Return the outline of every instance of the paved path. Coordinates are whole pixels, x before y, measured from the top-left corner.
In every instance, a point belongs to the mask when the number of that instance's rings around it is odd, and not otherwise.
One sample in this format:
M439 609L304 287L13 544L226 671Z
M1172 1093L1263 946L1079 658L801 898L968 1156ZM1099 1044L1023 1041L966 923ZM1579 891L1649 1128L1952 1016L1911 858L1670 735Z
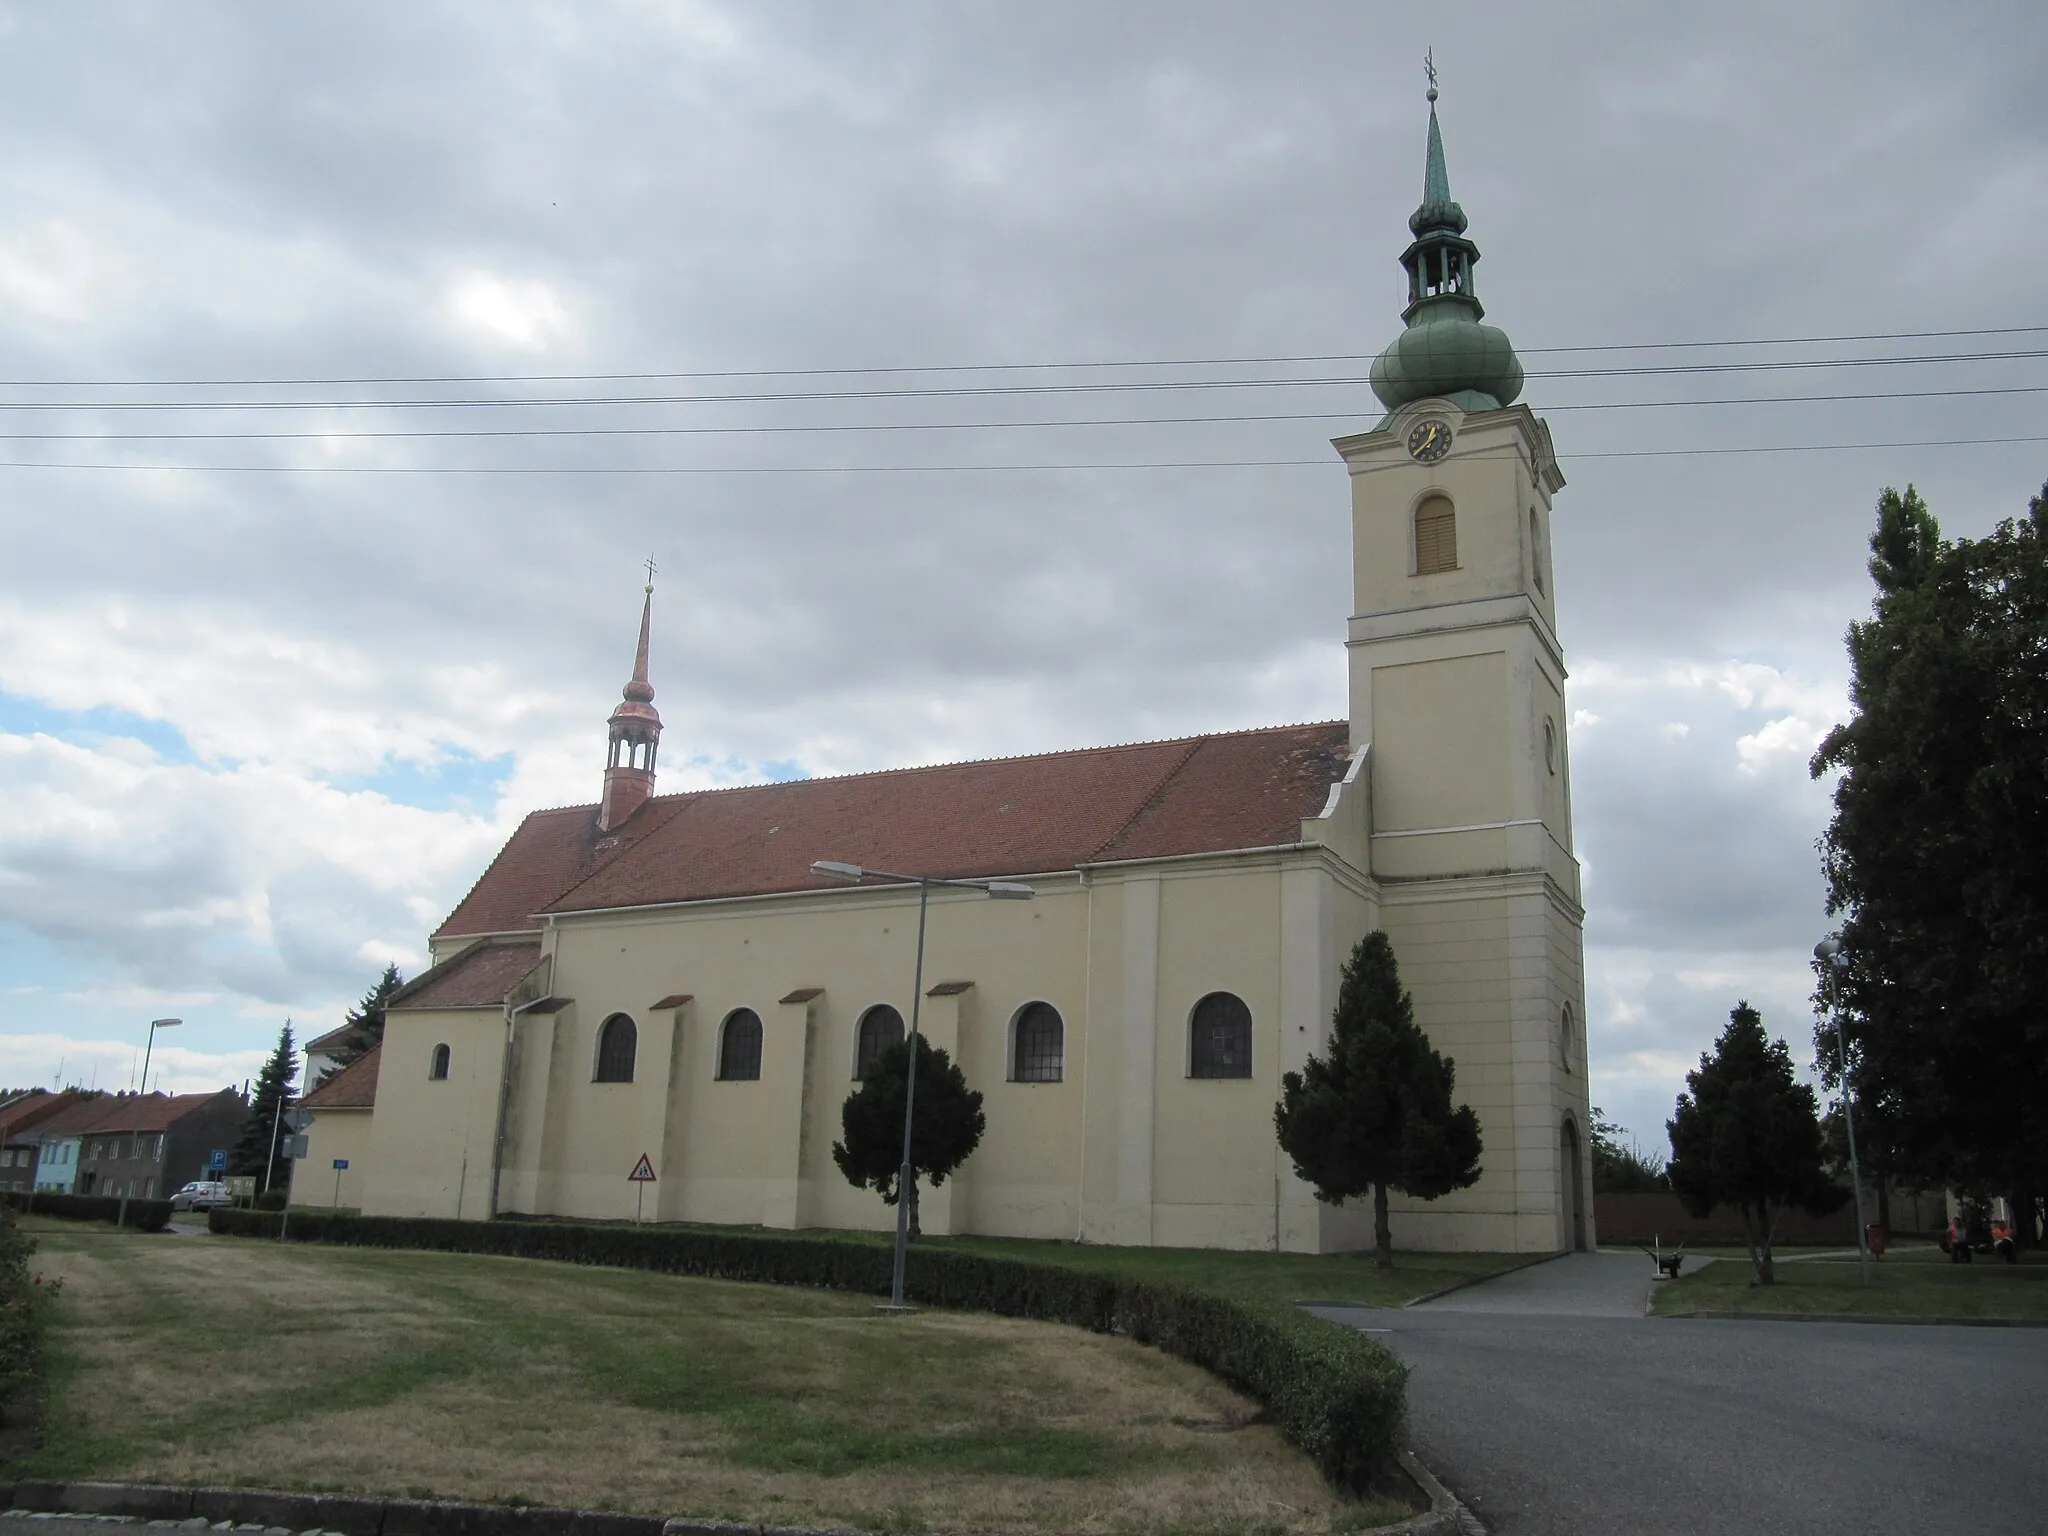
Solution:
M2041 1535L2048 1516L2048 1330L1645 1318L1618 1255L1569 1256L1405 1311L1318 1307L1323 1315L1376 1332L1410 1365L1411 1438L1418 1455L1501 1536L1875 1536L1959 1532ZM1970 1503L1958 1510L1944 1490L1969 1489ZM1633 1255L1636 1276L1649 1269L1648 1259Z

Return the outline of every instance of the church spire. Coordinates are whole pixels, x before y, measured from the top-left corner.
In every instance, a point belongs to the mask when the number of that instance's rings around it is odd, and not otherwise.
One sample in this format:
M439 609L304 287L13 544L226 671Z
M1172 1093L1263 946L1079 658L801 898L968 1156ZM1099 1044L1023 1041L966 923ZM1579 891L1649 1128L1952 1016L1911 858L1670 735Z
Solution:
M649 680L653 562L650 558L633 673L609 719L609 745L603 795L599 808L599 830L608 832L625 822L653 793L656 757L661 728L660 716L653 705L654 691Z
M1400 258L1408 277L1408 302L1402 313L1407 328L1375 361L1371 374L1373 390L1390 414L1413 400L1442 396L1468 410L1498 410L1513 402L1522 388L1523 371L1504 332L1480 323L1485 313L1474 288L1473 271L1481 253L1465 233L1469 224L1462 208L1452 197L1436 103L1439 95L1433 58L1425 58L1429 107L1423 199L1408 221L1414 240Z

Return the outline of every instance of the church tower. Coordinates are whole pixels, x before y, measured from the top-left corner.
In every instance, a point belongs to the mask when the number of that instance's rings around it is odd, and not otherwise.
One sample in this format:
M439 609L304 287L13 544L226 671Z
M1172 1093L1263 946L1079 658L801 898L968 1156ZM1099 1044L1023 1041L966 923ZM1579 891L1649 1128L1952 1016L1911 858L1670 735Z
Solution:
M634 670L609 720L608 763L599 810L599 829L607 833L625 822L653 794L656 756L661 729L660 717L653 705L654 692L648 679L652 581L645 588Z
M1572 839L1562 650L1557 635L1549 534L1553 498L1563 485L1546 424L1518 401L1525 375L1506 334L1486 323L1473 278L1480 254L1450 191L1432 67L1423 200L1408 222L1406 326L1373 363L1372 387L1387 413L1372 430L1334 441L1352 481L1354 605L1348 637L1352 750L1366 749L1371 809L1370 867L1382 893L1381 914L1427 1032L1456 1061L1458 1094L1481 1114L1486 1174L1474 1189L1410 1208L1396 1223L1396 1244L1495 1249L1587 1246L1592 1242L1579 875Z

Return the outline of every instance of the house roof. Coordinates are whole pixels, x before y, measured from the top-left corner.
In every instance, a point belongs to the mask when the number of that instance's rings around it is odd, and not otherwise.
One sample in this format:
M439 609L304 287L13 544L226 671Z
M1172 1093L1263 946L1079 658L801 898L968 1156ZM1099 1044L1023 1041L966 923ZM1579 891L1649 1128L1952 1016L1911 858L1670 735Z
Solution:
M370 1049L355 1061L332 1076L300 1101L301 1107L315 1110L374 1108L381 1053L381 1043Z
M1093 749L656 797L610 834L599 832L594 804L530 814L435 937L534 929L544 914L821 889L810 862L831 858L958 879L1043 873L1091 864L1271 846L1298 841L1301 821L1316 814L1347 765L1348 725L1332 722Z
M166 1095L159 1093L102 1095L75 1105L70 1109L43 1122L37 1127L38 1135L83 1135L87 1134L167 1131L187 1116L225 1097L240 1099L232 1088L212 1093Z
M540 948L538 939L480 940L428 970L392 994L386 1005L387 1011L397 1010L499 1007L509 992L540 962Z
M367 1040L367 1033L359 1026L345 1023L341 1026L305 1043L302 1049L306 1054L321 1053L329 1054L348 1048L358 1042Z
M33 1128L39 1133L53 1119L80 1104L97 1102L99 1096L64 1092L54 1093L37 1090L12 1101L0 1108L0 1139L11 1140L24 1135Z

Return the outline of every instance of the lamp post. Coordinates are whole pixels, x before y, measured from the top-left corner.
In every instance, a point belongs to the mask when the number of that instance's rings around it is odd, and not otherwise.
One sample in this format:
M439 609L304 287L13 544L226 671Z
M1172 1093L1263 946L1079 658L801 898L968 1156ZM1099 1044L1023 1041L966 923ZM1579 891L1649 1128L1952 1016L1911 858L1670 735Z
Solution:
M1826 969L1829 1000L1843 1083L1843 1109L1849 1149L1857 1219L1857 1240L1861 1278L1866 1285L1870 1280L1868 1243L1863 1192L1853 1119L1853 1084L1842 1024L1839 991L1840 973L1851 961L1839 936L1829 935L1816 946L1814 954Z
M918 885L919 911L908 1049L902 1161L900 1165L890 1307L903 1309L907 1255L909 1203L915 1176L912 1160L912 1138L926 926L930 890L937 885L980 890L993 899L1030 900L1036 893L1029 884L992 880L956 879L900 874L842 862L821 860L810 865L813 875L857 885L871 878L897 883Z
M153 1048L154 1035L160 1028L177 1027L183 1024L182 1019L173 1017L151 1020L146 1043L140 1091L146 1094L148 1087L148 1077L150 1058Z

